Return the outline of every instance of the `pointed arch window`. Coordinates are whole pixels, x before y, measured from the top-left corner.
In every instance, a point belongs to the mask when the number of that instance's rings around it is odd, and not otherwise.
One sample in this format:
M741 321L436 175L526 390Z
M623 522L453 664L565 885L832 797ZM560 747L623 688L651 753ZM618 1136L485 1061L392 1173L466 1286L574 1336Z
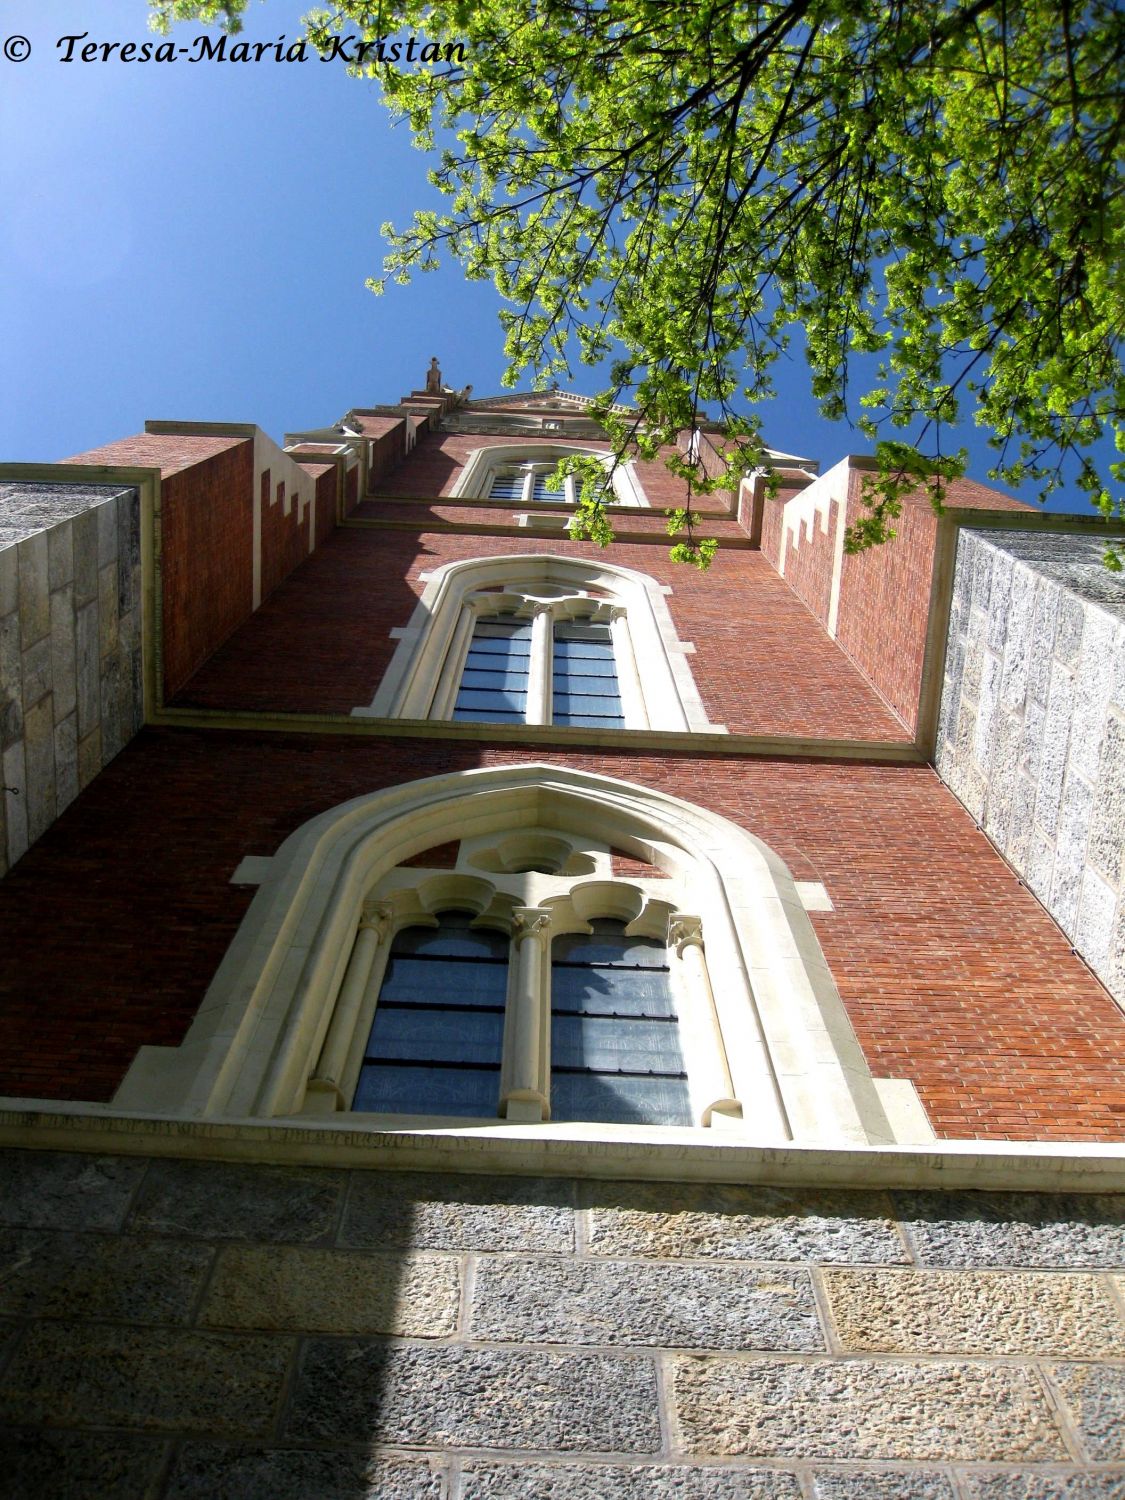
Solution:
M686 659L693 648L678 638L663 589L650 576L612 564L546 554L519 554L446 563L426 578L426 588L407 626L395 630L400 642L371 703L351 710L356 716L473 720L477 721L725 733L724 725L710 723Z

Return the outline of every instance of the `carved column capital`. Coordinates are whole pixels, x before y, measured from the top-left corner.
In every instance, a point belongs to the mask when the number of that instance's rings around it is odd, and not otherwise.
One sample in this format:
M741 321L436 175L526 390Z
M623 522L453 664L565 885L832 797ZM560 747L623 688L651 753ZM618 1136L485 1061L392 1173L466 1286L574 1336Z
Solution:
M702 921L699 916L684 914L674 914L669 921L669 944L675 947L678 956L683 957L685 951L689 946L703 950Z
M382 941L393 919L393 908L389 902L369 900L364 902L358 927L359 931L369 930L374 932L377 938Z
M546 910L539 908L516 907L512 913L512 939L518 944L529 938L535 938L541 945L545 945L550 933L551 914Z

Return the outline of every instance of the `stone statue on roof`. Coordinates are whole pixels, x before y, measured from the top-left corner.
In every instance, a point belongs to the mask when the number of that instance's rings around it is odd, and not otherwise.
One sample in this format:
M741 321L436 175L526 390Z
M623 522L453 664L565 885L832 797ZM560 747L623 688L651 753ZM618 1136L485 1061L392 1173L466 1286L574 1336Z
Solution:
M437 357L433 356L426 376L425 389L427 394L441 394L443 389L442 374Z

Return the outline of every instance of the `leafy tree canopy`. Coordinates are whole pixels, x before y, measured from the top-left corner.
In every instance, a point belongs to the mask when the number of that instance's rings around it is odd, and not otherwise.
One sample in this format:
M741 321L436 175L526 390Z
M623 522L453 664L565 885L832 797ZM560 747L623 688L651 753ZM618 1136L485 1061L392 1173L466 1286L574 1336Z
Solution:
M449 250L472 278L492 278L508 305L502 315L511 380L530 366L541 381L570 375L570 354L612 370L598 409L615 447L650 453L716 410L729 432L727 473L704 477L685 455L675 462L698 492L732 481L762 456L758 414L772 393L771 367L797 332L824 416L855 416L883 463L850 546L885 539L905 491L961 471L965 455L942 451L942 434L971 411L998 453L994 475L1043 499L1070 474L1106 519L1125 515L1125 463L1100 465L1092 449L1109 428L1124 452L1125 383L1118 336L1125 322L1122 136L1125 125L1125 15L1112 0L672 0L347 0L308 20L314 43L345 32L374 43L401 28L464 48L464 60L411 69L380 62L373 47L360 71L378 74L386 101L426 149L446 140L430 178L448 199L448 212L420 211L409 228L384 227L392 245L384 273L402 282ZM246 0L152 0L159 24L189 16L237 25ZM588 533L606 540L607 519L591 481L579 514ZM680 555L705 563L689 524ZM1111 543L1106 559L1121 567L1122 546ZM616 402L631 402L636 419L613 412Z

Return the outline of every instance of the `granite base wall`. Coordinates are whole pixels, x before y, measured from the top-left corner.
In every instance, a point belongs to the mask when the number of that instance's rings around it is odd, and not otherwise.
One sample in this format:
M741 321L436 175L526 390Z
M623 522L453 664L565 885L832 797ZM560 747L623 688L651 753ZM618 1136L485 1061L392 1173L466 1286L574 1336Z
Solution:
M976 533L966 530L959 537L936 760L939 773L1025 880L1108 989L1125 1004L1125 580L1104 568L1098 539L1045 533Z
M0 1153L0 1458L9 1496L194 1497L445 1500L671 1500L891 1500L1086 1500L1125 1492L1125 1197L853 1191L447 1176L11 1151Z
M136 490L97 485L0 484L0 753L0 876L14 864L137 731L143 718L140 603L141 591L139 511Z

